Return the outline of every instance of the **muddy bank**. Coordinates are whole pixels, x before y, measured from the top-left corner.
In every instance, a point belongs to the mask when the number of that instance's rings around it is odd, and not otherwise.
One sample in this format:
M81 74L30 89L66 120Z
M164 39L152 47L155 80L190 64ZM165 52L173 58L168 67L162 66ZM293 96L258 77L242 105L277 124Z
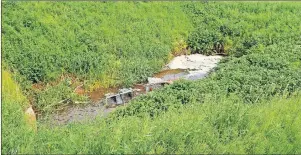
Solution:
M199 54L194 54L190 55L184 55L175 57L170 63L163 67L162 71L153 75L153 76L148 78L148 81L144 83L136 84L131 88L124 89L130 94L127 98L120 96L120 90L124 90L119 87L110 88L106 89L100 88L92 92L88 93L91 103L85 106L69 106L63 110L52 114L52 115L47 117L47 120L51 120L52 124L58 124L58 125L81 121L95 119L93 118L107 116L110 112L114 111L117 104L114 102L119 102L123 104L118 104L119 105L127 106L126 105L129 101L137 96L141 95L170 83L173 81L180 79L193 80L201 79L207 76L211 70L215 67L222 57L223 56L206 56ZM110 99L110 103L108 105L108 99Z

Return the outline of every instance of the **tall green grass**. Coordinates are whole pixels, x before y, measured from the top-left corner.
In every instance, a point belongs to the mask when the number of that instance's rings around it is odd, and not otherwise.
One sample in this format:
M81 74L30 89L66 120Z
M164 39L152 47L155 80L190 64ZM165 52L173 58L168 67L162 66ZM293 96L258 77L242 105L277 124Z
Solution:
M204 100L201 105L199 101L190 101L189 105L182 105L175 108L171 108L166 112L161 112L161 115L150 116L148 112L128 117L120 117L117 119L100 119L84 123L74 123L66 126L56 127L40 124L37 133L33 132L24 121L24 110L22 104L27 102L22 96L21 92L17 93L18 87L10 77L8 73L4 71L4 85L2 89L4 93L2 105L3 106L2 119L2 153L81 153L101 153L105 154L110 153L162 153L247 153L254 154L275 153L296 154L301 153L301 130L300 122L301 102L300 93L287 94L274 97L269 101L265 101L255 104L245 104L241 98L234 94L217 98L214 96L204 96ZM14 96L8 96L10 89Z
M285 41L288 44L300 39L301 31L300 27L301 19L300 3L270 2L212 2L210 3L190 3L183 5L183 9L191 19L195 29L189 36L187 42L193 52L207 54L220 53L224 53L236 56L237 57L252 53L252 49L256 48L260 48Z
M300 128L301 118L299 114L301 111L301 101L300 94L296 94L289 98L284 97L276 97L269 101L262 102L254 105L246 104L238 97L234 95L217 99L209 96L203 104L196 102L189 105L173 109L161 114L160 117L152 117L147 114L138 116L125 117L113 120L100 119L95 121L86 122L85 124L75 123L60 127L52 127L45 125L40 125L38 132L34 135L25 134L19 124L13 128L8 128L4 126L3 131L19 131L19 139L13 139L5 135L2 148L6 152L12 152L13 149L20 153L51 153L55 154L68 153L73 154L78 153L85 154L89 153L104 154L112 153L117 154L174 153L241 153L258 154L273 153L296 154L301 153L301 132ZM19 141L19 145L6 145L9 143L15 143ZM17 114L17 111L10 111L13 116ZM4 120L11 117L5 116Z
M187 16L181 9L180 5L176 2L167 3L155 2L150 3L146 2L32 2L5 2L3 5L3 29L2 33L3 47L3 60L8 63L11 69L16 69L29 80L33 82L48 82L58 78L62 74L72 74L82 79L89 80L91 85L96 81L100 82L100 86L105 87L117 85L128 85L134 82L143 81L154 72L159 70L167 61L169 53L172 47L173 43L187 37L189 31L192 27Z
M1 104L2 112L1 111L2 117L2 124L1 129L2 137L1 149L2 147L2 153L9 154L13 154L25 152L30 152L33 148L34 144L33 137L34 132L31 126L26 123L25 115L24 113L29 104L26 98L22 93L21 89L15 82L12 78L10 73L6 71L2 71L2 84L1 88L2 94Z
M13 70L16 74L22 87L28 96L32 96L34 101L33 105L41 112L50 112L59 108L61 101L69 98L73 101L77 101L79 97L73 92L74 88L65 83L67 79L62 81L56 85L48 85L42 90L33 90L30 83L46 83L59 80L62 75L66 77L71 76L84 81L85 85L87 91L100 87L104 88L112 86L128 86L136 82L144 81L155 72L160 70L163 65L167 62L174 44L186 38L192 26L186 14L182 11L180 3L176 2L167 3L155 2L150 3L144 2L32 2L3 2L3 29L2 33L3 49L3 60L7 65L9 70Z

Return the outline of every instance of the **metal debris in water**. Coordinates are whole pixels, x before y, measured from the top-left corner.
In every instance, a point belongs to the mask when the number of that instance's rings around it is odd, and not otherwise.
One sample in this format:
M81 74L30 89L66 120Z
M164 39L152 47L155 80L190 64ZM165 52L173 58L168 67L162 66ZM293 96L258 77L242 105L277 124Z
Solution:
M117 94L110 93L105 95L106 99L106 104L109 105L116 105L114 104L119 105L124 104L128 101L133 98L133 89L131 88L123 88L122 90L121 88Z

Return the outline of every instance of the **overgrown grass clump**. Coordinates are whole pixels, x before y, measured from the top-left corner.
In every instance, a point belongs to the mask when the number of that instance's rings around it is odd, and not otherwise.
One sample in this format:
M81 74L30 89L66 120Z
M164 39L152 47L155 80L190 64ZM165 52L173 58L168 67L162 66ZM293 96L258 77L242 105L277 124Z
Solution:
M1 88L2 94L1 103L2 113L1 111L2 119L2 124L1 128L2 136L2 144L1 142L2 153L9 154L13 154L25 152L30 152L33 147L33 134L34 132L32 127L26 121L25 114L25 110L29 107L29 103L25 96L23 95L21 90L19 86L15 82L10 73L6 71L2 71L2 84Z
M34 95L35 101L34 99L34 104L35 108L39 109L39 112L44 114L48 114L61 107L62 106L70 104L77 104L74 102L81 102L85 103L88 99L88 97L87 96L79 95L74 92L74 88L69 85L68 80L65 80L54 86L48 85L42 90L36 90L33 95Z
M223 53L239 57L251 53L254 48L262 48L285 41L286 43L290 43L300 39L301 31L300 27L301 21L301 16L300 3L267 2L238 2L234 3L228 2L219 2L213 3L190 3L183 5L183 9L190 17L191 21L194 25L194 31L189 36L187 41L193 53L211 54L218 53Z
M90 81L91 84L98 81L100 85L106 87L116 85L128 85L134 82L145 80L146 77L157 71L165 64L174 43L187 37L188 33L192 26L186 15L181 9L180 5L175 2L167 3L153 2L151 3L141 2L40 2L5 2L3 5L3 29L2 33L3 47L3 60L8 63L11 69L16 69L28 80L35 82L48 82L56 79L63 74L72 74L76 76Z

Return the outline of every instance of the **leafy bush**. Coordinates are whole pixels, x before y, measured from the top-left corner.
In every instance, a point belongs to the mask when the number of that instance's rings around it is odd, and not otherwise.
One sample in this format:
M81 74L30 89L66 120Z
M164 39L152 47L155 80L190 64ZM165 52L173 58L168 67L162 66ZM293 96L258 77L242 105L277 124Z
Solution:
M192 48L192 53L201 53L206 55L210 55L214 53L223 53L223 47L224 42L221 34L214 30L209 30L205 28L201 27L200 27L196 30L190 35L187 42Z

